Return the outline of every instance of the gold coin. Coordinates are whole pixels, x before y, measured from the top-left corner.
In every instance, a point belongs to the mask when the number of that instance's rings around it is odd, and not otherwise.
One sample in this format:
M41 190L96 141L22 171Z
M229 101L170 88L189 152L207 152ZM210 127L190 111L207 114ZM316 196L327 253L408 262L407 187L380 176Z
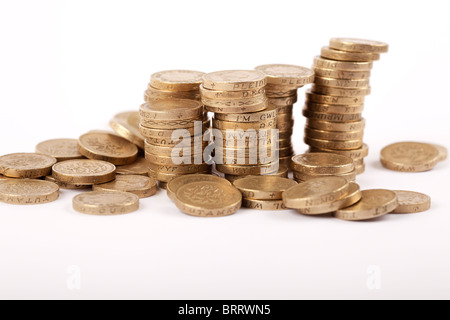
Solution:
M267 85L265 88L266 90L266 96L269 98L278 98L289 97L294 96L298 94L298 90L297 88L293 89L291 89L284 87L281 90L276 86Z
M312 175L317 175L326 174L330 175L341 174L350 172L354 170L354 164L353 159L343 155L328 153L309 153L307 154L297 155L292 158L293 166L294 170L305 174Z
M276 121L277 119L277 123L282 123L287 121L290 122L294 121L294 119L293 114L279 114L281 115L277 116Z
M211 123L210 119L206 119L200 126L200 122L194 123L195 125L192 127L185 128L171 129L154 129L145 127L141 125L139 127L141 133L144 137L149 138L172 139L175 132L180 132L179 130L181 129L184 134L191 136L195 136L202 135L204 131L210 128Z
M52 140L48 140L41 143L36 146L36 153L48 155L54 157L58 161L70 160L77 159L82 159L84 156L80 154L78 150L78 141L75 139L56 139Z
M172 139L159 138L149 137L146 139L147 143L154 145L168 147L174 147L183 144L192 143L190 144L198 143L202 143L206 140L210 141L209 133L207 136L205 133L205 136L200 135L198 136L190 137L186 137L183 139L172 140Z
M362 164L356 165L355 166L356 175L360 175L364 173L366 168L365 164L363 162Z
M226 91L239 91L255 89L261 88L266 86L267 82L265 74L258 71L248 70L232 70L228 71L222 71L206 74L203 78L203 87L207 89L213 90Z
M322 214L331 213L336 211L353 205L360 201L362 197L362 193L358 184L351 182L349 185L349 189L348 194L337 200L333 202L322 205L316 206L312 206L308 208L299 209L298 211L303 214L308 215L317 215Z
M293 156L294 154L293 146L292 145L284 148L280 148L278 152L280 158L281 157Z
M314 93L310 90L309 89L306 93L307 101L318 103L334 105L341 105L358 106L364 103L364 96L347 97L343 96L335 96L319 94Z
M65 183L81 185L91 185L109 182L116 178L116 167L112 164L108 162L96 160L70 160L66 161L60 162L53 166L53 177L58 180Z
M151 102L160 100L183 99L187 99L201 101L201 96L199 90L189 91L170 91L157 89L149 86L144 93L144 101Z
M273 85L280 85L290 87L302 87L306 85L314 82L314 72L310 69L303 67L294 65L278 64L270 64L256 67L255 69L263 73L267 76L267 83Z
M175 91L191 91L198 90L202 82L202 78L205 73L196 71L184 70L167 70L169 71L164 71L153 74L151 77L150 85L155 88L162 90Z
M277 123L277 130L278 128L280 132L285 131L292 131L295 123L295 121L293 120L289 121L286 121L282 123Z
M173 147L171 146L162 146L150 144L148 141L146 141L145 150L146 153L155 155L168 157L175 156L190 156L194 154L203 154L204 149L208 146L209 142L207 141L202 141L198 140L193 144L189 143L185 144L181 144Z
M285 114L293 114L293 105L288 105L290 106L278 107L277 112L278 110L278 115Z
M93 192L89 192L78 195L73 198L73 208L78 212L91 215L117 215L130 213L139 210L139 197L136 195L131 193L115 191L116 192L94 191Z
M228 155L229 156L224 156L221 154L216 153L215 158L215 163L219 165L234 165L247 166L266 165L271 163L278 159L274 157L266 157L268 156L260 157L255 157L254 159L250 158L238 158Z
M210 112L216 113L219 113L246 114L266 110L268 107L268 102L266 99L263 103L259 104L252 105L232 106L226 106L218 107L205 104L205 108Z
M326 78L317 76L316 75L314 84L316 85L330 87L339 88L352 89L361 88L365 88L369 87L370 83L369 79L361 80L348 80L340 79Z
M166 173L154 171L150 169L149 172L149 176L155 179L160 182L169 182L173 179L178 177L186 175L182 173L180 174ZM202 171L194 172L191 174L210 174L211 172L211 167L209 167L208 170Z
M335 70L352 71L370 71L373 66L373 62L349 62L337 61L332 59L328 59L318 56L314 57L314 66L319 68Z
M89 159L94 160L98 160L110 162L115 165L127 165L135 162L139 151L136 145L121 137L114 134L97 132L92 132L82 135L79 139L79 152Z
M125 112L116 115L110 122L110 126L114 131L118 135L136 145L142 149L144 148L144 139L145 139L142 135L139 130L139 126L140 120L139 112Z
M314 112L307 109L303 109L303 114L306 118L314 120L322 121L335 122L346 122L361 121L362 119L362 115L361 113L355 114L340 114L324 113Z
M315 206L320 206L332 203L341 198L349 193L349 184L346 179L339 177L327 177L325 178L318 178L310 180L292 187L283 193L283 200L286 207L294 209L306 209Z
M167 186L168 184L167 182L159 181L158 184L159 188L162 189L167 190Z
M202 119L204 111L203 106L201 102L195 100L179 99L174 99L170 100L161 100L152 102L148 102L141 105L139 113L142 121L150 120L151 121L164 120L162 121L181 120Z
M289 173L289 169L288 166L280 164L279 166L279 170L278 172L269 174L264 176L275 176L279 177L288 178ZM246 177L253 176L251 175L232 175L226 174L225 177L229 182L233 183L238 180Z
M371 93L371 89L372 88L368 87L363 88L363 87L355 89L351 88L340 88L324 86L316 84L312 87L311 91L318 94L333 96L350 97L359 97L368 95Z
M136 161L133 164L121 166L117 166L116 171L117 174L124 175L148 175L148 171L149 165L148 161L144 158L142 157L138 157Z
M146 158L148 162L153 164L156 165L175 165L174 160L175 159L170 156L161 156L148 153L146 153ZM191 154L191 156L184 156L180 159L183 161L181 164L194 164L211 163L211 158L205 158L204 160L204 155L202 154Z
M164 129L168 130L181 129L195 128L197 126L199 129L201 125L210 120L206 117L202 117L204 118L181 120L157 120L145 119L141 118L140 129L141 132L145 137L146 135L142 129L142 127L152 129Z
M349 150L360 149L363 145L363 139L359 139L343 141L331 140L314 139L314 138L305 137L304 142L310 146L316 148L321 148L335 150Z
M261 200L247 199L243 199L242 203L242 207L248 208L249 209L267 211L276 211L289 210L284 204L282 200Z
M447 158L448 153L447 149L443 146L435 144L433 144L434 147L438 149L440 156L440 161L445 161Z
M362 62L366 62L375 61L380 59L380 54L376 53L369 53L351 52L332 49L328 47L323 47L320 55L324 58L336 60L341 61Z
M398 207L398 199L396 193L389 190L375 189L373 190L366 190L362 191L362 197L361 201L354 205L343 209L337 210L335 213L335 217L344 220L355 221L368 220L380 217L392 212Z
M58 199L59 195L59 187L54 183L46 181L29 179L11 179L9 180L4 180L0 181L0 202L16 205L32 205L49 203Z
M319 104L310 102L304 107L310 111L320 113L346 114L355 114L362 113L364 110L364 105L357 106L335 105Z
M202 101L204 105L210 108L234 108L251 107L256 105L267 104L267 97L264 95L260 95L260 96L242 99L208 99L202 96Z
M268 100L269 106L283 107L286 106L294 105L298 100L298 96L296 95L294 96L285 97L277 98L271 98Z
M306 126L316 129L320 130L333 131L345 132L350 131L354 131L363 130L365 127L365 118L358 121L346 122L334 122L312 119L307 118L306 122Z
M362 139L364 135L364 130L354 131L341 132L337 131L328 131L309 128L310 127L305 127L305 135L311 138L317 139L328 140L344 141L351 140Z
M361 159L367 157L369 153L369 149L367 144L363 144L362 148L351 150L337 150L318 148L311 148L310 152L321 152L334 153L344 155L353 159Z
M273 173L278 171L279 167L279 162L273 162L265 165L232 165L216 164L216 170L222 173L232 175L264 175Z
M358 80L369 79L372 72L368 71L350 71L342 70L330 69L315 67L314 70L316 76L322 77L339 79Z
M282 194L288 189L298 184L290 179L274 176L264 175L266 176L251 176L240 179L234 182L234 186L242 193L244 199L259 200L282 200Z
M212 124L213 128L216 128L222 130L243 130L245 131L251 129L257 130L264 129L276 129L277 125L276 119L269 120L258 122L250 122L244 123L224 121L213 118L212 120Z
M28 178L30 179L44 177L50 174L52 167L57 161L54 157L47 155L43 154L27 153L14 153L16 154L11 154L0 157L0 173L6 177L13 178Z
M370 40L350 38L332 38L330 41L330 47L339 50L351 52L384 53L388 52L389 46L388 44L383 42Z
M219 91L206 89L202 86L199 88L203 98L211 100L216 100L220 99L229 100L233 100L235 99L240 100L253 98L257 98L265 95L265 88L263 87L248 90L236 91Z
M168 183L167 187L167 191L168 197L174 201L177 193L178 189L184 185L195 182L199 182L210 181L217 182L229 186L233 185L227 180L223 178L216 176L208 174L193 174L189 175L182 176L175 178Z
M393 191L397 194L398 200L398 207L391 213L403 213L401 214L416 213L423 212L429 210L431 207L431 198L427 195L421 193L409 191Z
M171 174L192 174L202 172L208 172L212 169L210 165L205 163L203 164L180 165L159 165L151 163L149 165L149 169L155 172Z
M214 115L215 119L225 121L243 123L263 122L271 120L277 119L277 107L273 106L261 111L252 113L242 114L222 113L218 113Z
M385 147L381 152L380 160L384 167L391 170L403 172L422 172L431 170L437 165L440 160L440 153L433 145L424 143L410 142L399 142Z
M93 186L93 191L101 191L110 192L119 191L132 193L136 195L140 198L147 198L153 196L157 191L157 186L156 181L152 178L140 175L118 175L115 180L108 183Z
M176 193L175 202L178 208L183 212L192 216L205 217L218 217L231 215L235 213L241 208L242 202L242 195L236 188L226 185L221 182L209 181L199 181L186 184L179 188Z
M56 179L52 176L46 176L45 179L47 181L54 183L59 186L60 189L75 190L81 190L88 189L92 189L92 186L90 185L81 185L73 184L62 182Z
M357 172L355 168L354 170L346 173L336 174L316 174L310 175L312 174L306 174L298 171L294 171L294 179L298 182L303 182L315 179L319 177L340 177L344 178L349 182L356 182Z

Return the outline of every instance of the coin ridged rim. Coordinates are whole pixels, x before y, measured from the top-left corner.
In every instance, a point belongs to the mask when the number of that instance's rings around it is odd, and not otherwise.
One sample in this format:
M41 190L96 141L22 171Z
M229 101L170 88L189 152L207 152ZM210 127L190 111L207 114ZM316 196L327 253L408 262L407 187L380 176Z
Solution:
M308 118L306 120L306 124L308 127L320 130L335 131L343 132L350 131L361 130L365 128L366 121L363 117L361 120L349 122L333 122L324 120L320 120Z
M349 157L355 160L358 159L362 159L368 156L369 152L369 148L367 144L363 144L362 148L351 150L334 150L330 149L312 148L312 152L318 153L316 152L334 153L344 155Z
M371 76L371 71L362 71L354 70L356 71L339 70L327 68L318 67L314 67L313 69L316 75L316 76L333 78L338 79L358 80L359 79L363 80L364 79L369 79Z
M282 200L282 194L288 189L298 184L293 180L286 178L279 177L275 176L266 175L264 176L251 176L240 179L234 182L233 185L243 194L243 198L249 200Z
M350 97L357 97L366 96L370 94L371 92L371 86L356 88L348 88L336 87L326 86L318 84L314 84L311 89L311 92L318 94L333 96Z
M203 76L203 87L207 89L223 91L238 91L247 90L265 87L267 83L266 75L261 72L254 70L227 70L223 71L219 71L207 74ZM245 80L243 80L244 75L245 76L249 77ZM232 77L236 77L233 79Z
M225 184L225 185L232 186L232 183L227 180L226 179L209 174L191 174L193 175L188 175L177 177L170 181L167 185L167 194L169 198L173 201L175 201L176 193L179 188L184 185L192 182L205 181L214 181Z
M356 52L352 52L333 49L329 47L323 47L321 51L321 56L325 58L330 59L341 61L352 62L361 62L376 61L380 59L380 54L378 53Z
M351 89L366 88L370 86L370 79L358 80L336 79L328 77L325 77L317 76L316 75L314 84L316 85L334 88L345 89Z
M148 160L143 157L138 156L138 158L133 164L121 166L117 166L116 169L116 174L121 175L147 175L148 173Z
M349 150L360 149L364 144L362 139L348 140L344 141L330 140L316 139L305 136L304 138L304 142L308 145L313 147L329 149L334 150L332 149L343 150Z
M271 162L273 163L262 165L236 165L220 164L216 164L216 170L220 172L225 174L236 175L260 175L269 174L277 172L276 168L279 167L279 162Z
M231 122L244 123L250 123L277 119L278 115L278 108L275 106L270 106L266 109L258 112L248 113L241 114L241 113L236 114L230 113L218 113L214 115L214 118L218 120Z
M296 171L294 171L294 179L298 182L304 182L315 179L319 177L340 177L344 178L349 182L354 182L356 181L357 173L356 168L351 171L346 173L336 174L317 174L311 175Z
M198 90L188 91L174 91L158 89L153 87L149 85L144 93L144 101L148 102L152 101L172 99L188 99L200 101L201 96L200 92Z
M321 174L344 174L350 172L354 170L354 162L352 158L342 155L330 153L306 153L308 154L297 155L292 158L293 166L294 170L308 175Z
M36 149L36 153L41 154L48 155L54 158L58 161L80 159L85 158L80 154L78 150L78 143L77 139L68 139L62 138L60 139L53 139L44 141L38 144L35 149ZM50 146L55 143L72 144L73 146L73 154L59 154L55 151L52 155L51 152L47 152L46 147Z
M305 134L306 135L311 138L317 139L342 141L362 139L364 138L364 130L348 131L347 132L333 131L322 130L311 128L306 126L304 130Z
M32 205L43 204L55 201L59 198L59 186L54 183L47 181L42 180L26 179L9 179L5 180L0 180L0 201L7 204L20 205ZM5 189L6 186L11 185L16 187L20 185L30 185L32 184L37 185L36 191L41 191L36 193L28 194L24 194L14 193ZM49 188L48 192L42 192L44 186Z
M171 99L169 100L160 100L151 102L147 102L141 105L140 108L139 113L141 117L141 121L146 119L153 120L161 120L165 121L178 120L184 120L199 119L203 117L204 110L203 105L200 101L187 99Z
M72 202L74 210L84 214L105 216L112 215L118 215L131 213L137 211L139 208L139 197L136 195L131 193L116 191L112 192L96 191L89 192L83 193L74 197ZM81 199L84 197L89 197L92 196L98 197L107 196L113 196L113 198L117 200L121 196L127 197L127 202L121 203L108 203L95 205L93 204L83 203Z
M116 166L108 162L99 160L87 160L69 160L57 163L53 167L53 177L58 180L65 183L83 185L91 185L104 183L109 182L115 179L116 175ZM78 166L82 164L86 164L90 163L104 166L108 169L103 172L96 174L88 173L90 174L74 174L67 172L62 171L60 167L69 163L78 164Z
M359 62L353 61L348 62L344 61L340 61L324 58L320 56L316 56L314 59L314 67L324 68L333 70L354 71L371 71L373 65L373 61Z
M389 45L387 43L379 41L370 40L354 38L331 38L330 41L330 47L339 50L351 52L355 52L378 53L387 53L389 49Z
M28 178L30 179L44 177L50 174L53 165L57 163L57 159L51 156L45 154L31 153L14 153L12 154L8 154L0 157L0 173L6 177L13 178ZM25 167L8 164L8 161L12 160L15 157L34 157L39 158L48 162L44 165L35 165L31 167Z
M205 74L204 72L188 70L165 70L152 74L150 82L151 86L157 89L171 91L197 91L202 82L203 77ZM175 73L183 73L189 75L183 79L176 79L169 76Z
M72 184L63 182L56 179L52 176L46 176L44 179L49 182L56 183L54 184L58 185L60 189L75 190L79 190L92 189L92 186L90 185L85 185L81 184L81 185L76 184Z
M94 185L93 187L93 191L99 191L114 192L119 191L132 193L136 195L140 198L147 198L152 196L156 194L157 190L157 185L156 180L150 177L141 175L117 175L115 180L104 184ZM130 184L125 189L116 184L123 181L124 181ZM136 184L136 180L142 180L137 183Z
M322 104L318 103L309 102L303 107L313 112L324 113L345 114L355 114L362 113L364 110L364 104L357 106L335 105Z
M242 201L242 207L253 210L268 211L282 211L289 210L289 208L288 208L284 205L283 200L265 200L245 199L245 197Z
M143 150L144 147L144 139L145 139L139 130L139 127L133 127L128 121L130 117L134 115L139 117L139 112L129 111L131 112L125 112L115 115L113 119L110 122L110 126L114 131L118 135L136 145Z
M256 67L255 70L259 71L263 73L267 76L267 83L273 85L277 85L288 86L290 87L295 86L302 87L306 85L314 82L314 71L309 68L304 67L295 65L283 64L268 64ZM284 69L284 71L280 71L280 69Z
M350 97L342 96L335 96L329 95L319 94L312 92L312 89L308 89L306 92L306 100L311 102L327 104L334 105L351 105L349 106L359 105L363 104L365 99L365 95L359 96Z

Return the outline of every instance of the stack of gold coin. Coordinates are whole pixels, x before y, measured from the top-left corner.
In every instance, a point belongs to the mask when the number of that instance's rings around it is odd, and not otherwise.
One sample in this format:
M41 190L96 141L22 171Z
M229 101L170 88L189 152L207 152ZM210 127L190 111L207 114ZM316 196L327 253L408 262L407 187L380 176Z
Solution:
M216 170L224 174L232 179L237 176L259 175L277 173L279 168L279 161L276 132L277 118L277 108L269 106L264 87L267 83L265 74L259 71L245 70L234 70L210 73L204 76L201 90L202 100L207 110L214 113L213 128Z
M183 99L173 99L169 100L160 100L144 103L140 108L140 130L142 135L146 138L145 143L145 150L146 158L149 163L149 175L161 182L168 182L175 177L182 175L197 173L207 173L211 171L211 165L208 163L209 159L204 159L203 153L209 142L209 137L203 134L209 127L210 122L200 101Z
M279 64L257 66L255 69L263 73L267 76L266 94L268 98L269 105L277 109L278 116L277 119L277 127L279 131L279 149L280 163L291 166L291 159L294 154L292 142L292 138L294 122L293 113L293 105L298 101L298 89L314 81L314 72L310 69L299 66Z
M332 38L329 47L322 48L321 56L314 59L314 66L315 78L313 88L306 93L306 103L303 113L307 120L305 131L305 141L311 148L312 152L331 152L351 156L355 161L356 170L359 175L365 171L364 159L368 154L368 148L363 142L365 122L362 116L365 96L371 93L370 82L370 77L373 61L380 59L380 53L388 52L388 45L382 42L356 39Z
M200 101L200 95L199 88L202 82L203 72L184 70L169 70L156 73L151 76L151 79L147 89L144 94L144 101L149 102L160 100L183 99L197 100Z
M357 173L356 172L353 159L347 156L330 153L306 153L308 154L298 155L293 157L292 162L294 173L294 177L297 182L305 182L315 178L336 176L345 178L349 182L355 182Z

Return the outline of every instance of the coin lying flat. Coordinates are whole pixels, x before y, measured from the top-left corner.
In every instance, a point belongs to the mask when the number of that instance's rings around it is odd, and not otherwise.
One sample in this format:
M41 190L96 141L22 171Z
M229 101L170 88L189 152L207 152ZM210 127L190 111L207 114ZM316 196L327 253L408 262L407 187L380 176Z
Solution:
M314 57L314 66L321 68L334 70L353 71L370 71L373 66L373 62L359 62L351 61L353 62L337 61L332 59L328 59L318 56Z
M36 147L36 153L45 154L53 157L60 161L76 159L82 159L83 155L80 154L78 150L78 141L75 139L52 139L54 140L49 140L39 143Z
M79 190L92 189L92 186L90 185L86 185L80 184L82 185L73 184L62 182L56 179L52 176L46 176L45 179L47 181L54 183L59 186L60 189L75 190Z
M117 135L104 132L92 132L82 135L79 139L79 150L81 154L90 159L110 162L116 165L125 165L133 163L136 159L138 154L138 149L136 145Z
M292 158L294 170L307 174L311 175L318 174L341 174L350 172L354 170L354 166L353 159L346 156L337 154L329 153L309 153L307 154L299 155Z
M175 201L178 208L183 212L190 215L201 217L218 217L231 215L235 213L241 208L242 202L242 194L234 187L226 185L221 182L205 181L200 181L187 184L180 187L177 191Z
M203 87L207 89L223 91L238 91L262 88L267 84L266 75L258 71L250 70L230 70L228 71L220 71L204 75L203 80Z
M235 187L241 191L244 199L259 200L281 200L283 192L297 184L295 181L285 178L274 176L270 176L251 176L243 178L238 180L233 183Z
M368 220L380 217L394 211L398 205L398 200L397 195L394 191L378 189L374 189L372 190L366 190L362 191L362 197L361 201L354 205L337 211L335 213L335 217L344 220L355 221Z
M408 191L397 191L393 191L397 194L398 200L398 207L391 213L414 213L423 212L429 210L431 206L431 198L427 195L421 193Z
M140 198L147 198L152 196L156 194L157 190L157 185L156 181L152 178L139 175L118 175L115 180L108 183L93 186L93 191L118 191L127 192L135 194Z
M11 154L0 157L0 174L2 174L6 177L15 178L28 178L30 179L44 177L50 174L53 166L57 161L54 157L48 155L32 153L17 153L15 154Z
M139 127L140 119L139 112L135 112L126 112L118 114L110 121L110 127L114 130L116 134L136 145L142 149L144 148L144 141L145 139L140 132Z
M73 209L81 213L93 215L117 215L130 213L139 210L139 197L135 194L123 192L112 192L94 191L81 194L73 198Z
M284 204L282 200L261 200L247 199L243 199L242 206L249 209L267 211L277 211L288 210L288 209Z
M319 206L334 202L349 193L349 184L345 178L339 177L327 177L325 178L316 178L297 185L289 189L283 193L283 200L286 207L294 209L306 209L312 206Z
M32 205L49 203L57 200L59 196L59 187L55 184L51 182L40 180L35 180L31 179L23 180L18 179L14 180L6 180L0 181L0 202L17 205Z
M195 100L181 99L173 99L169 100L163 100L148 102L140 106L140 115L142 120L165 120L163 121L178 120L201 119L203 118L204 109L201 102Z
M419 172L428 171L434 168L440 160L440 154L434 145L414 142L399 142L385 147L381 152L380 160L384 167L391 170L403 172Z
M323 47L321 53L322 57L329 59L341 61L362 62L375 61L380 59L380 53L358 52L354 52L344 51L333 49L329 47Z
M115 179L116 175L116 167L112 164L108 162L96 160L70 160L66 161L60 162L53 166L53 177L59 181L71 184L86 185L91 185L105 183L109 182Z
M142 175L147 176L148 174L149 168L149 164L148 160L142 157L138 157L136 161L132 164L121 166L117 166L117 172L115 173L122 175Z
M177 177L170 181L167 185L167 193L169 198L174 201L177 192L180 187L189 183L196 182L211 181L221 183L225 185L232 186L232 184L227 180L223 178L207 174L191 174L193 175L188 175Z
M350 38L332 38L330 41L330 47L339 50L351 52L357 52L380 53L384 53L388 52L389 46L388 44L383 42L370 40Z
M297 88L304 86L313 82L314 80L314 72L310 69L304 67L292 65L280 64L272 64L268 65L264 65L256 67L255 69L263 73L267 76L267 83L270 84L280 85Z
M187 70L170 70L166 71L162 71L154 74L151 77L150 85L154 88L162 90L175 91L198 91L202 82L203 72Z

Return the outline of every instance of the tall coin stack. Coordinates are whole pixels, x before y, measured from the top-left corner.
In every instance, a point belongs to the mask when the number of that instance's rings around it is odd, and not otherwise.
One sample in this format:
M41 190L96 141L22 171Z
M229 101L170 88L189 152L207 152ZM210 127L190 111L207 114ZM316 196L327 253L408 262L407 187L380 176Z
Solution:
M275 133L277 112L276 108L269 107L264 88L266 84L266 76L259 71L235 70L233 71L221 71L208 74L203 77L203 84L201 88L202 100L207 110L214 113L213 126L213 133L215 141L215 148L216 170L224 174L226 178L232 181L241 176L272 174L278 173L279 166L276 142L271 134ZM250 137L244 134L250 131L254 133ZM223 140L219 140L219 134Z
M292 143L292 137L294 124L293 111L293 106L297 101L298 97L297 92L298 89L308 84L313 83L314 79L314 72L310 69L299 66L279 64L257 66L255 69L263 73L267 76L266 94L270 105L276 108L278 113L277 122L277 128L279 131L279 149L280 163L291 167L291 159L294 154L294 149Z
M140 130L145 139L145 152L150 168L150 175L160 182L160 187L165 187L170 180L176 177L188 174L201 173L210 173L211 165L207 163L203 157L203 151L209 143L209 138L203 135L210 127L210 120L205 112L203 105L200 101L200 86L204 73L195 71L177 70L157 72L151 76L151 81L145 94L146 102L140 108ZM179 129L184 130L180 135L173 136L174 132Z
M305 131L305 143L310 146L310 152L325 152L341 154L352 158L355 163L355 170L357 174L363 173L365 169L364 159L368 154L368 146L363 143L365 121L362 116L365 96L370 94L371 89L369 81L373 62L380 59L380 53L388 52L388 44L375 41L355 39L332 38L329 47L322 48L321 56L314 59L315 80L312 89L306 93L306 103L303 113L307 119Z

